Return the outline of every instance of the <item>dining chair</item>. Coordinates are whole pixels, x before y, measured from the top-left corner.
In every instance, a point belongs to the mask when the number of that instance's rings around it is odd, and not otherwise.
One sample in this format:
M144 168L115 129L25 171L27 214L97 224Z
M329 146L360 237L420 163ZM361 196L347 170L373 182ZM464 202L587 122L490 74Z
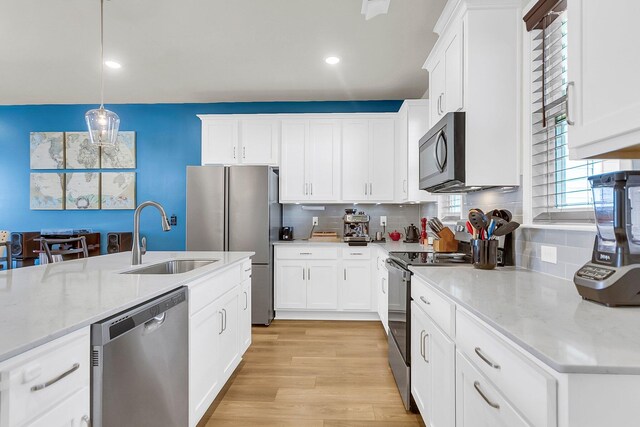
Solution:
M80 237L66 238L40 238L41 249L44 253L44 257L41 256L41 263L51 263L63 261L65 256L77 254L79 258L88 258L88 251L85 236L78 236Z

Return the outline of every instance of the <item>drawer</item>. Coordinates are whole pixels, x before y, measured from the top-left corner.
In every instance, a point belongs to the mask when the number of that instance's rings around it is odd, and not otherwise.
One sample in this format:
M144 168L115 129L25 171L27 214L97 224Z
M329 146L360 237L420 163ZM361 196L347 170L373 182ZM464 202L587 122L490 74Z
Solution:
M229 269L221 272L217 272L210 276L206 276L187 285L189 289L189 314L193 315L228 291L239 285L241 282L242 273L240 265L235 265Z
M512 406L505 398L467 358L459 352L456 352L456 426L461 427L483 426L526 427L531 426Z
M75 393L86 388L90 385L90 338L89 327L43 345L4 363L0 374L2 379L3 387L2 391L8 398L3 398L0 410L7 426L22 425L27 421L46 412ZM80 416L89 414L86 410ZM89 393L86 389L87 399Z
M346 247L348 248L343 248L342 253L342 258L346 260L367 260L371 258L371 249L367 247Z
M556 426L556 382L554 378L520 354L506 342L466 313L457 310L456 319L456 339L458 347L474 364L528 420L532 425L550 427Z
M58 404L51 410L41 415L36 419L30 422L26 427L78 426L79 427L90 427L90 419L89 415L90 409L90 388L87 386L74 394L62 402Z
M244 261L242 265L241 281L245 281L251 277L252 269L252 264L250 259L249 259L245 261Z
M333 259L338 259L338 247L328 247L320 246L316 247L310 246L283 246L281 245L276 248L276 258L281 259L314 259L318 260Z
M423 309L444 332L450 337L454 337L455 329L455 305L436 291L429 285L412 275L411 286L411 296L418 306Z

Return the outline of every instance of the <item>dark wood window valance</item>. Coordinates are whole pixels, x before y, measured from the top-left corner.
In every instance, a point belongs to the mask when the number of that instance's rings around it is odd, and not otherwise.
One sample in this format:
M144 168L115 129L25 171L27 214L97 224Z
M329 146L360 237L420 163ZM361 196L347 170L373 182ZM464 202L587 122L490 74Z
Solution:
M526 24L527 31L531 31L535 29L543 29L543 19L545 16L549 16L544 25L548 26L558 17L557 13L565 11L567 7L567 0L539 0L524 17L524 20ZM549 14L554 11L556 14Z

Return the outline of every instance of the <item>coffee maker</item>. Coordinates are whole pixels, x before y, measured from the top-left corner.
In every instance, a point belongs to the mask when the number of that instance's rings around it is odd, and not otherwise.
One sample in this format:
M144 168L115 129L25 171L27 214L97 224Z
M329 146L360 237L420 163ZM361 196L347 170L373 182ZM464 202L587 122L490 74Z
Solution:
M357 209L346 209L343 219L344 224L343 237L343 241L347 242L350 244L365 244L371 240L369 236L369 228L370 216L361 211L357 213Z
M585 299L597 302L609 306L631 306L640 305L640 171L619 171L589 177L592 190L595 215L598 232L594 244L592 259L574 274L574 282L580 295Z

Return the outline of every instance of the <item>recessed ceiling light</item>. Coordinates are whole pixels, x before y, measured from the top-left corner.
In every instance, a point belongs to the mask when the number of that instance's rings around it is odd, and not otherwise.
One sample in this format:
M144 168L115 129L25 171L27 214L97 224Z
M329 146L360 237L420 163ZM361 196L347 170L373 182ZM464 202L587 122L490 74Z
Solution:
M104 62L105 66L106 66L113 69L119 69L123 66L121 64L115 61L109 60L107 60Z
M324 59L327 64L334 65L338 64L340 62L340 58L335 56L330 56Z

